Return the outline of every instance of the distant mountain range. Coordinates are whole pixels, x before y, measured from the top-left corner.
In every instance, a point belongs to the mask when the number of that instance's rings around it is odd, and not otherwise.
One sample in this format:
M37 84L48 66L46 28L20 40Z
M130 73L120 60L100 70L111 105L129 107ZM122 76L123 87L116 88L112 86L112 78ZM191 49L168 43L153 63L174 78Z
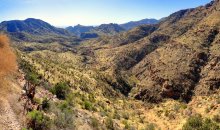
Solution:
M64 29L55 27L46 22L43 21L39 19L29 18L25 20L20 20L4 21L1 23L0 24L0 31L6 32L7 33L15 40L31 41L46 42L51 42L55 40L58 40L69 39L73 38L71 34L71 33ZM75 37L74 38L75 40Z
M104 35L114 35L124 31L126 31L141 25L148 24L154 24L158 23L158 20L154 19L146 19L134 22L129 22L121 25L112 23L108 24L102 24L99 26L88 26L78 25L74 26L74 27L70 26L64 29L53 26L48 23L41 20L39 19L29 18L25 20L21 20L3 21L0 25L0 31L6 32L7 33L12 36L16 39L28 41L45 41L45 38L47 39L46 41L48 41L48 37L50 39L51 35L54 39L55 35L57 37L72 37L76 36L84 39L93 38Z
M87 26L77 25L73 27L71 26L67 27L66 29L70 32L78 36L82 36L83 38L86 34L87 35L90 37L85 37L87 38L93 38L91 36L96 37L99 35L112 35L116 34L120 32L126 31L132 29L141 25L150 24L156 24L160 21L159 20L153 19L142 19L144 20L136 21L132 21L127 23L121 24L112 24L114 23L107 24L103 24L99 26L96 27L92 26Z
M122 27L127 30L129 30L141 25L148 24L156 24L160 21L159 20L153 19L142 19L144 20L137 21L133 21L119 25Z
M8 32L11 33L23 32L32 34L37 35L44 35L50 33L50 34L65 35L69 35L68 31L64 30L66 29L57 28L53 26L48 23L41 20L32 18L29 18L25 20L19 20L5 21L0 24L0 30L3 30Z
M89 32L93 29L95 28L92 26L84 26L79 24L75 26L74 27L70 26L65 29L68 30L68 31L73 33L78 36L79 36L83 33Z
M111 23L109 24L102 24L99 26L93 27L95 26L89 26L77 25L73 27L71 26L67 27L66 30L67 30L75 35L76 35L82 38L95 38L99 36L100 35L113 35L123 31L125 31L125 29L120 26L121 25Z

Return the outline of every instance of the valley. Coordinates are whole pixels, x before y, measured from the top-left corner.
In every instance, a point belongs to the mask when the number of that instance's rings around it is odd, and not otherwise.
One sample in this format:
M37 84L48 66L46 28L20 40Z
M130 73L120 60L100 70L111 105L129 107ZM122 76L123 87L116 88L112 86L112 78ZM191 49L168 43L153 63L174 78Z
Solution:
M2 91L6 96L0 96L0 106L3 105L12 116L6 117L5 110L0 109L0 117L5 118L9 118L17 126L11 129L20 129L29 130L30 127L34 130L56 130L60 129L67 130L158 130L220 130L220 93L219 89L220 77L219 78L220 64L219 60L220 54L219 47L220 39L220 1L216 0L206 5L195 8L182 10L178 11L159 21L155 20L152 23L140 21L131 26L132 21L123 26L116 24L103 24L97 27L78 25L74 27L69 27L65 29L55 27L41 20L31 18L23 21L5 21L0 24L1 35L7 34L11 41L11 46L17 57L17 62L9 70L17 71L15 75L8 72L8 75L0 76L1 80L6 79L6 83L11 85L0 84L0 87L5 86L11 86L16 88L9 91ZM21 114L24 105L29 99L21 94L24 90L26 82L35 87L33 99L30 100L32 107L26 114ZM5 41L0 38L0 47L4 49L1 45ZM4 119L0 124L5 129ZM6 66L10 64L2 62L2 66ZM89 35L82 37L84 33L93 35ZM0 72L7 69L1 67ZM20 97L22 97L18 103L16 99ZM18 116L19 121L16 120L14 116ZM8 98L13 94L13 98Z

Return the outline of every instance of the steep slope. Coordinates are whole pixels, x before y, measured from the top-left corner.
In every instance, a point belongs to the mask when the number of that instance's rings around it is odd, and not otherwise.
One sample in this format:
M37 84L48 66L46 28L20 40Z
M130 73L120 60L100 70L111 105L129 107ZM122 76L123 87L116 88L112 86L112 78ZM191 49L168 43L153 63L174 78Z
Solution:
M197 8L184 10L179 11L171 15L152 28L152 26L145 28L145 32L143 29L139 28L130 31L126 33L117 35L112 37L103 37L97 40L94 40L86 44L82 49L86 48L91 51L89 56L95 57L96 61L94 64L98 64L99 69L103 70L112 75L118 77L125 74L136 77L138 81L128 93L137 99L153 102L158 102L165 98L181 99L184 101L188 102L194 94L195 88L197 93L204 91L203 93L210 93L212 89L215 90L218 86L218 76L208 68L210 63L208 62L213 62L214 66L218 65L218 58L217 44L219 41L219 8L220 2L217 0L204 6L201 6ZM134 36L141 32L140 30L147 33L139 37L133 39L129 36ZM216 71L217 67L215 67L215 72ZM121 89L123 92L123 87Z
M215 89L215 86L219 79L212 80L211 78L205 88L203 83L205 75L209 74L211 71L204 73L204 69L209 63L215 59L211 49L219 40L219 19L220 13L218 9L220 4L219 1L215 1L215 2L199 8L188 10L180 11L178 15L176 13L170 16L169 20L161 23L160 28L160 32L163 32L167 34L174 32L176 33L174 35L170 34L171 37L169 41L165 43L150 54L145 56L144 59L133 68L132 67L132 71L137 77L140 81L140 86L141 91L135 98L140 99L154 101L158 101L165 97L177 99L182 99L186 101L189 101L194 93L195 87L199 94L201 91L197 89L198 87L207 93ZM211 76L215 77L218 75L213 75ZM204 87L199 87L201 85ZM172 23L172 25L168 24Z
M126 23L120 25L121 27L127 30L133 29L134 28L138 26L148 24L148 25L151 24L157 24L159 21L155 19L142 19L144 20L137 21L133 21Z

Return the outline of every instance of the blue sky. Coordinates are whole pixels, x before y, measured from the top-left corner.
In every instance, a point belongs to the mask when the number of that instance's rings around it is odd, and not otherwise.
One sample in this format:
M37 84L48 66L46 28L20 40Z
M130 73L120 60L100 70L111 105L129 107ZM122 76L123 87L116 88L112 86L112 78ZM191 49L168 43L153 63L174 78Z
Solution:
M104 23L124 23L130 21L140 20L146 18L155 18L159 19L167 16L174 12L182 9L191 8L206 4L212 0L0 0L0 21L12 20L17 19L22 20L28 18L36 18L41 19L50 23L56 26L64 26L80 24L85 25L98 25Z

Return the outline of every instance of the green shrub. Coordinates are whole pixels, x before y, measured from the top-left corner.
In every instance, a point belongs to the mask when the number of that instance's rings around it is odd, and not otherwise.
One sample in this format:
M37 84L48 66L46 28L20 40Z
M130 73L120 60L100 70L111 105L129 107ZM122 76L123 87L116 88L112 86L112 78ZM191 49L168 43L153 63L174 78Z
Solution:
M44 110L48 110L50 108L50 104L48 99L46 98L44 98L42 102L42 109Z
M151 123L147 125L145 129L146 130L155 130L156 128L155 129L155 124Z
M73 107L74 105L74 99L75 95L74 94L69 92L68 96L67 94L65 101L66 100L69 105Z
M22 130L34 130L32 128L26 129L28 128L22 128Z
M93 128L98 129L99 125L99 121L95 118L93 116L91 119L91 124Z
M183 130L219 130L220 128L216 123L211 120L206 118L207 119L203 119L201 115L196 115L194 116L193 116L189 118L188 118L187 122L183 125Z
M105 124L108 130L114 130L114 123L112 119L111 118L107 118L105 121Z
M41 104L41 99L39 98L34 97L34 99L33 99L35 103L40 104Z
M62 111L71 110L71 107L65 99L64 102L63 100L60 104L59 102L58 108Z
M202 130L220 130L220 128L218 124L214 122L212 121L214 120L208 119L204 119L203 123Z
M28 74L27 72L26 78L28 81L35 85L38 85L40 82L39 78L41 77L39 76L35 73L33 72L29 72Z
M51 90L52 93L56 95L58 99L62 99L62 100L66 99L67 96L70 91L70 89L69 85L65 82L61 82L61 83L56 84Z
M113 118L116 119L120 120L121 116L118 112L116 109L113 115Z
M66 130L70 130L74 129L74 111L72 109L65 100L60 103L57 103L51 102L49 110L52 113L54 113L54 118L53 123L52 130L62 130L60 129Z
M21 69L22 67L22 70L26 73L25 78L27 80L31 83L35 85L38 85L40 82L41 76L39 75L31 64L23 60L22 59L19 63Z
M87 110L92 110L93 108L93 106L91 102L87 101L85 101L84 104L84 108Z
M127 112L123 112L122 115L123 118L127 120L129 119L129 114Z
M50 119L41 112L36 110L29 112L27 116L29 117L27 117L28 123L28 128L30 128L34 130L48 130L50 126L51 122Z
M70 128L68 129L73 128L74 128L73 116L74 116L72 112L73 111L67 110L63 110L65 111L57 111L57 113L55 113L56 117L54 121L55 124L57 128L61 129Z
M128 123L129 122L125 120L123 123L125 126L124 125L124 130L130 130L131 129L131 125Z

